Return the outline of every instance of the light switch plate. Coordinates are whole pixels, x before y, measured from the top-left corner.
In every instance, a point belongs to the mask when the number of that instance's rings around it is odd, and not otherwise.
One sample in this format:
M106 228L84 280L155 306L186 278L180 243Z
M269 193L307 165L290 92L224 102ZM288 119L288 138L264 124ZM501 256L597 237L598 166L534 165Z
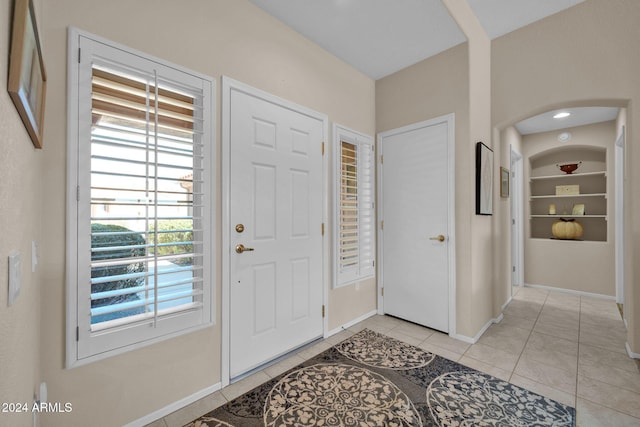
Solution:
M8 305L11 306L20 293L20 253L16 251L12 251L9 255L9 282Z

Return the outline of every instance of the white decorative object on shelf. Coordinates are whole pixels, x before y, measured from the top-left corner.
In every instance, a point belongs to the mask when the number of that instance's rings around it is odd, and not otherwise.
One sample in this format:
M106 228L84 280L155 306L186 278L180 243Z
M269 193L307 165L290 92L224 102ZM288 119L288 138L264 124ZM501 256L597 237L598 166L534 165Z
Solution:
M580 185L559 185L555 187L556 191L556 195L575 195L580 194Z
M559 218L561 219L553 223L552 228L552 233L555 238L563 240L575 240L580 238L583 234L584 229L581 223L573 219L569 219Z

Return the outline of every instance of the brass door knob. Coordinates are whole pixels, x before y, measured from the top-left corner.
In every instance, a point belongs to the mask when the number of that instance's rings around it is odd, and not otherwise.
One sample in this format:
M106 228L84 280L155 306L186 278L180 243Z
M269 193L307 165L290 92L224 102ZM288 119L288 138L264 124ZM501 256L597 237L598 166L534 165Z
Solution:
M432 237L428 240L436 240L440 242L444 242L446 238L445 237L445 236L441 234L442 235L434 236L436 237Z
M244 252L249 251L253 251L256 249L246 247L242 244L238 244L235 248L236 253L241 254Z

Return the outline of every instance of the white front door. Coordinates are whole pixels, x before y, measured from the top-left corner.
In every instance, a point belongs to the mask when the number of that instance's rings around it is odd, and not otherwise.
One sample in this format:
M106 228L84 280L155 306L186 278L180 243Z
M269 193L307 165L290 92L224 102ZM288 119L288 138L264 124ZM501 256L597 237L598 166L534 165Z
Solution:
M230 343L230 378L236 377L323 334L322 304L323 300L323 238L321 232L323 216L323 175L322 146L324 127L323 121L305 114L281 103L232 88L230 98L229 130L230 136L229 247ZM244 253L237 245L245 245Z
M449 143L453 133L452 115L442 118L382 133L379 137L379 151L383 158L381 166L381 209L380 216L383 221L381 257L382 261L383 305L385 313L445 332L449 332L450 293L449 248L451 242L449 168L450 164Z

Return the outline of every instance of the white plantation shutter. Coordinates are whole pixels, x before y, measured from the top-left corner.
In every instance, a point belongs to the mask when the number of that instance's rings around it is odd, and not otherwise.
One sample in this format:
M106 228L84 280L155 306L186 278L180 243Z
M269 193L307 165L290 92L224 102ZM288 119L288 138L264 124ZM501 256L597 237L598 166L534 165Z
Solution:
M212 247L211 202L213 191L210 184L212 174L214 81L149 58L79 35L80 62L75 64L77 80L72 91L77 99L76 138L70 137L70 150L74 151L75 162L69 161L70 179L75 180L76 192L70 222L76 227L69 252L78 261L73 267L75 317L76 328L74 354L68 363L89 360L207 325L212 323L211 282Z
M341 286L373 276L375 272L375 218L374 211L375 189L374 151L372 138L334 124L336 185L335 186L336 204L334 220L335 228L335 270L336 286Z
M360 254L359 241L359 217L358 194L358 146L354 144L344 141L340 141L340 160L339 217L338 230L339 270L342 272L351 271L356 272L358 267Z
M359 151L359 160L358 164L359 168L358 184L359 204L359 246L360 250L359 265L359 275L360 279L374 275L375 269L375 205L375 156L373 143L360 143L358 147Z

